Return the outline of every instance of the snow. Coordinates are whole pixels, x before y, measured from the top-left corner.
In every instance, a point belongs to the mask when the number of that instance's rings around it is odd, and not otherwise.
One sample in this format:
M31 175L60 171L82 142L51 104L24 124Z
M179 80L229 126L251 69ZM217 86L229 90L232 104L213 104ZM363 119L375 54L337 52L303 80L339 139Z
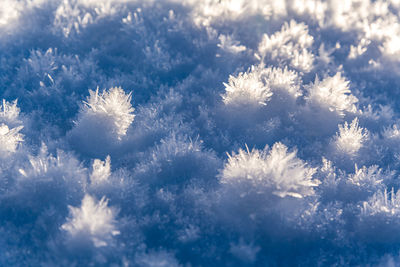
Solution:
M0 266L398 266L400 250L400 151L400 0L283 0L164 0L0 0Z

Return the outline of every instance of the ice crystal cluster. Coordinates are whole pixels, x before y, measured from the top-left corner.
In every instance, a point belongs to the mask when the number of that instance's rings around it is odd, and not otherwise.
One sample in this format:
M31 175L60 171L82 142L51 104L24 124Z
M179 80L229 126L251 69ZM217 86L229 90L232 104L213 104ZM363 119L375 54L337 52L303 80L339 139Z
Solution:
M162 0L0 0L0 266L398 266L400 260L400 0Z

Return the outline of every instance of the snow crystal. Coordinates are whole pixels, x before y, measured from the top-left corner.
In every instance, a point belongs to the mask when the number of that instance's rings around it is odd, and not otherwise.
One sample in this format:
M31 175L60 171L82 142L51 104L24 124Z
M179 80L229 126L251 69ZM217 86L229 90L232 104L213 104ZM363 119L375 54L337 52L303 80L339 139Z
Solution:
M225 184L238 183L242 181L250 181L256 191L269 190L274 194L280 197L290 196L300 198L314 194L313 187L318 186L319 181L315 179L311 179L316 169L306 167L302 160L296 158L296 151L288 152L286 146L281 143L276 143L270 151L266 150L261 151L257 150L247 151L240 149L238 153L229 156L228 162L221 173L221 183Z

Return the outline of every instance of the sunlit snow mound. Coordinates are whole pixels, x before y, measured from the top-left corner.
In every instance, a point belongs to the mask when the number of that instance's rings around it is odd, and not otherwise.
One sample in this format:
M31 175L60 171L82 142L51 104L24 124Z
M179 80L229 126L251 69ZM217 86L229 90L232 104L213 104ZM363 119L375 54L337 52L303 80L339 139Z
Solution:
M0 266L398 266L400 261L400 2L396 0L245 0L0 0Z

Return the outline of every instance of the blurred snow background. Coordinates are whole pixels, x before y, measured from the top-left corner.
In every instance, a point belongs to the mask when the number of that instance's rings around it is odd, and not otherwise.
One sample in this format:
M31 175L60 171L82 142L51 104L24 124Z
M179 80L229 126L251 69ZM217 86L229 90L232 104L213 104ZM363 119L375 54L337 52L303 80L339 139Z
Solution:
M334 1L310 0L171 0L155 1L133 0L0 0L0 266L349 266L397 266L400 258L400 0L365 0Z

